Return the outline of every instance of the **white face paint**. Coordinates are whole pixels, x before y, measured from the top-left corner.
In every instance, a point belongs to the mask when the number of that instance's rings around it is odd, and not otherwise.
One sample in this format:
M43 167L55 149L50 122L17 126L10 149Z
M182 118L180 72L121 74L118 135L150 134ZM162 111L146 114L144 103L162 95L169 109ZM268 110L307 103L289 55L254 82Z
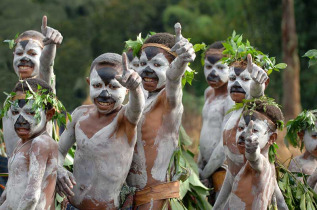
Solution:
M15 71L17 75L22 77L22 79L30 78L39 75L40 60L41 52L42 54L42 49L40 46L38 41L30 39L31 40L25 40L18 43L16 47L14 52L13 65Z
M30 100L21 108L22 107L12 105L11 107L12 119L15 129L19 137L20 137L21 133L24 135L28 135L28 137L31 137L36 135L45 130L46 120L47 122L45 111L42 109L39 110L40 114L40 116L39 120L36 119L34 115L35 115L35 111L32 109L32 105L34 101L35 100ZM26 128L26 130L22 129L23 130L19 129L17 131L16 127L17 125L21 125L18 127L25 128ZM19 122L23 121L24 124L19 123ZM24 133L26 132L27 134Z
M214 83L216 88L217 86L216 82L217 83L223 84L227 82L228 82L229 76L229 67L225 64L223 64L220 60L214 64L210 63L206 57L205 61L204 70L204 74L206 79L209 84L213 86L212 84ZM211 72L213 72L214 73L210 75ZM214 80L211 80L212 79Z
M121 85L116 79L112 79L107 86L97 72L96 68L93 68L90 75L90 97L91 99L97 107L98 111L101 113L106 114L111 112L121 106L124 100L126 93L126 88ZM107 94L111 100L105 101L103 102L97 99L101 97L101 93L107 93Z
M129 62L129 68L130 68L139 73L139 59L136 55L136 58L135 56L131 62Z
M261 149L263 149L267 144L269 140L272 133L269 128L267 122L268 124L267 120L263 120L257 119L256 120L252 122L254 123L252 131L256 138L259 143L260 150ZM248 125L245 121L244 117L242 116L239 121L238 127L236 135L236 143L239 144L239 137L242 135L244 138L245 139L249 137L251 137L250 136L247 131L248 129Z
M245 93L245 98L249 98L250 96L250 91L251 79L252 79L250 74L246 69L239 74L237 76L236 70L235 72L234 67L230 66L232 67L229 67L229 76L228 89L228 93L231 94L233 89L231 88L237 85L241 87Z
M303 139L306 150L307 151L313 155L313 156L317 157L317 121L315 124L315 128L314 130L306 131L305 132Z
M146 82L147 78L147 77L142 75L144 75L144 71L147 67L148 68L152 69L155 73L158 79L158 83L157 84L156 89L159 89L165 86L166 82L166 72L169 68L169 62L166 58L163 53L159 53L150 60L148 60L148 59L145 52L143 50L140 58L140 62L139 73L143 80L143 84ZM144 87L146 87L145 84Z

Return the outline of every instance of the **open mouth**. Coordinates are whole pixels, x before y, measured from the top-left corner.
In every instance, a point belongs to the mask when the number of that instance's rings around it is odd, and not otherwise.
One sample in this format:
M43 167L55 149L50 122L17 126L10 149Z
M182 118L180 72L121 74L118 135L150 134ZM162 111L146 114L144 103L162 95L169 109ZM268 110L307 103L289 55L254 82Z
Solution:
M20 128L15 128L15 130L19 137L20 136L25 136L29 134L30 133L30 129L28 128L18 127Z
M144 82L148 82L153 83L158 81L158 79L154 78L144 77L142 78Z
M107 97L108 98L98 97L96 99L95 97L95 102L99 108L104 109L108 109L114 106L115 102L115 100L111 98Z
M19 72L24 72L33 71L34 67L33 65L27 64L20 64L19 66L18 64Z

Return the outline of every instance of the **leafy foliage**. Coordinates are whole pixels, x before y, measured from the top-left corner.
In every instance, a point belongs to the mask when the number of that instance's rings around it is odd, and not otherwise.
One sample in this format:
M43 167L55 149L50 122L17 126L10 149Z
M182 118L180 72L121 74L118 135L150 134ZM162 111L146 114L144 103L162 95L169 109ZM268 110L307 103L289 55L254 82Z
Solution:
M9 49L13 49L15 46L16 45L15 40L18 38L19 34L18 32L15 36L15 38L11 40L5 40L2 42L8 43L9 47Z
M136 40L132 40L130 39L127 41L125 41L125 51L127 51L131 49L132 49L134 58L135 56L139 56L140 50L141 52L142 45L143 45L145 40L149 37L155 34L155 32L151 32L144 38L142 38L142 34L140 33L138 34L140 35L138 35Z
M287 129L287 132L285 137L285 141L284 141L287 146L290 144L295 147L299 146L301 150L302 150L304 146L303 141L301 141L298 135L299 132L316 129L315 128L315 123L317 120L317 110L305 110L299 114L296 118L288 121L286 125Z
M203 42L200 44L196 44L193 46L194 50L196 53L200 51L202 51L201 54L201 62L202 66L204 66L205 58L206 51L207 49L207 45Z
M29 90L25 91L25 98L28 102L31 100L33 101L32 108L35 112L34 118L38 121L40 121L40 109L45 110L45 106L46 108L50 103L55 110L55 113L52 118L51 120L56 120L56 121L59 126L64 125L66 125L66 118L63 113L64 111L71 122L71 116L66 110L66 109L62 103L57 99L55 94L51 92L52 93L47 93L47 90L42 88L39 84L37 90L37 92L33 91L29 84L26 82L29 88ZM9 94L7 94L8 96L6 100L3 108L1 111L1 118L6 115L12 105L17 107L17 100L13 101L13 97L17 94L13 92Z
M296 173L296 176L286 168L286 167L279 163L276 164L277 174L277 178L279 187L281 190L287 205L290 210L307 209L316 209L317 207L317 195L308 185L306 180L307 176L305 174L301 173ZM300 177L303 179L303 183L297 178Z
M210 209L212 208L206 199L209 189L202 184L199 179L198 172L198 168L197 164L194 159L194 154L189 151L185 149L185 146L191 145L191 139L186 133L182 126L180 129L179 147L174 153L171 159L168 172L168 181L180 180L180 199L169 199L172 209Z
M317 49L313 49L308 51L302 56L304 57L308 57L310 59L309 62L309 67L310 67L317 64Z
M280 63L276 64L276 62L275 57L269 57L265 54L260 51L256 50L253 46L251 46L249 41L244 42L242 41L243 37L242 35L238 35L235 31L233 31L232 36L227 39L223 44L224 48L226 49L222 52L226 56L221 59L222 61L228 65L230 65L236 61L248 60L247 59L247 55L250 54L254 60L253 62L257 65L262 67L263 69L267 71L268 74L271 74L273 70L278 71L286 68L288 66L284 63Z

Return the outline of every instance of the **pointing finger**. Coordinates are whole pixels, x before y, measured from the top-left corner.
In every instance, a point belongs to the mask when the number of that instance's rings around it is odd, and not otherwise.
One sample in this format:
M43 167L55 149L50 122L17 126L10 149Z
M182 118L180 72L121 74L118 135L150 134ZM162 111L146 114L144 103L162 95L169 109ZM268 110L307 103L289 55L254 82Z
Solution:
M125 52L122 54L122 59L123 71L123 75L125 75L125 74L128 70L128 65L127 56Z
M248 125L248 127L247 131L249 134L253 134L253 128L254 124L253 120L251 120Z
M47 21L47 16L44 15L42 19L42 23L41 30L43 35L46 35Z
M176 36L176 40L174 41L179 42L180 41L182 37L181 30L181 25L179 22L175 24L174 27Z
M253 67L252 62L252 58L251 54L248 54L247 57L247 69L250 74L252 71L252 65Z

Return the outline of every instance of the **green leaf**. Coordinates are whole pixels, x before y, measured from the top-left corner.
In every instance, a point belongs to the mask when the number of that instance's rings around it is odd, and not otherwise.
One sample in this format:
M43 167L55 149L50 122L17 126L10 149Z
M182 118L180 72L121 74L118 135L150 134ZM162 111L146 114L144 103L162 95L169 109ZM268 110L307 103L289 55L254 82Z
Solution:
M317 58L317 49L313 49L308 51L301 57L315 58Z
M188 208L182 206L177 199L173 198L168 200L170 200L170 203L172 210L184 210Z
M287 65L286 63L280 63L276 65L275 64L275 68L280 69L284 69L288 66Z
M302 210L306 210L306 203L305 194L302 194L301 198L300 199L300 209Z
M189 185L189 181L187 178L187 180L183 182L181 180L180 183L180 199L183 199L186 194L190 188Z

